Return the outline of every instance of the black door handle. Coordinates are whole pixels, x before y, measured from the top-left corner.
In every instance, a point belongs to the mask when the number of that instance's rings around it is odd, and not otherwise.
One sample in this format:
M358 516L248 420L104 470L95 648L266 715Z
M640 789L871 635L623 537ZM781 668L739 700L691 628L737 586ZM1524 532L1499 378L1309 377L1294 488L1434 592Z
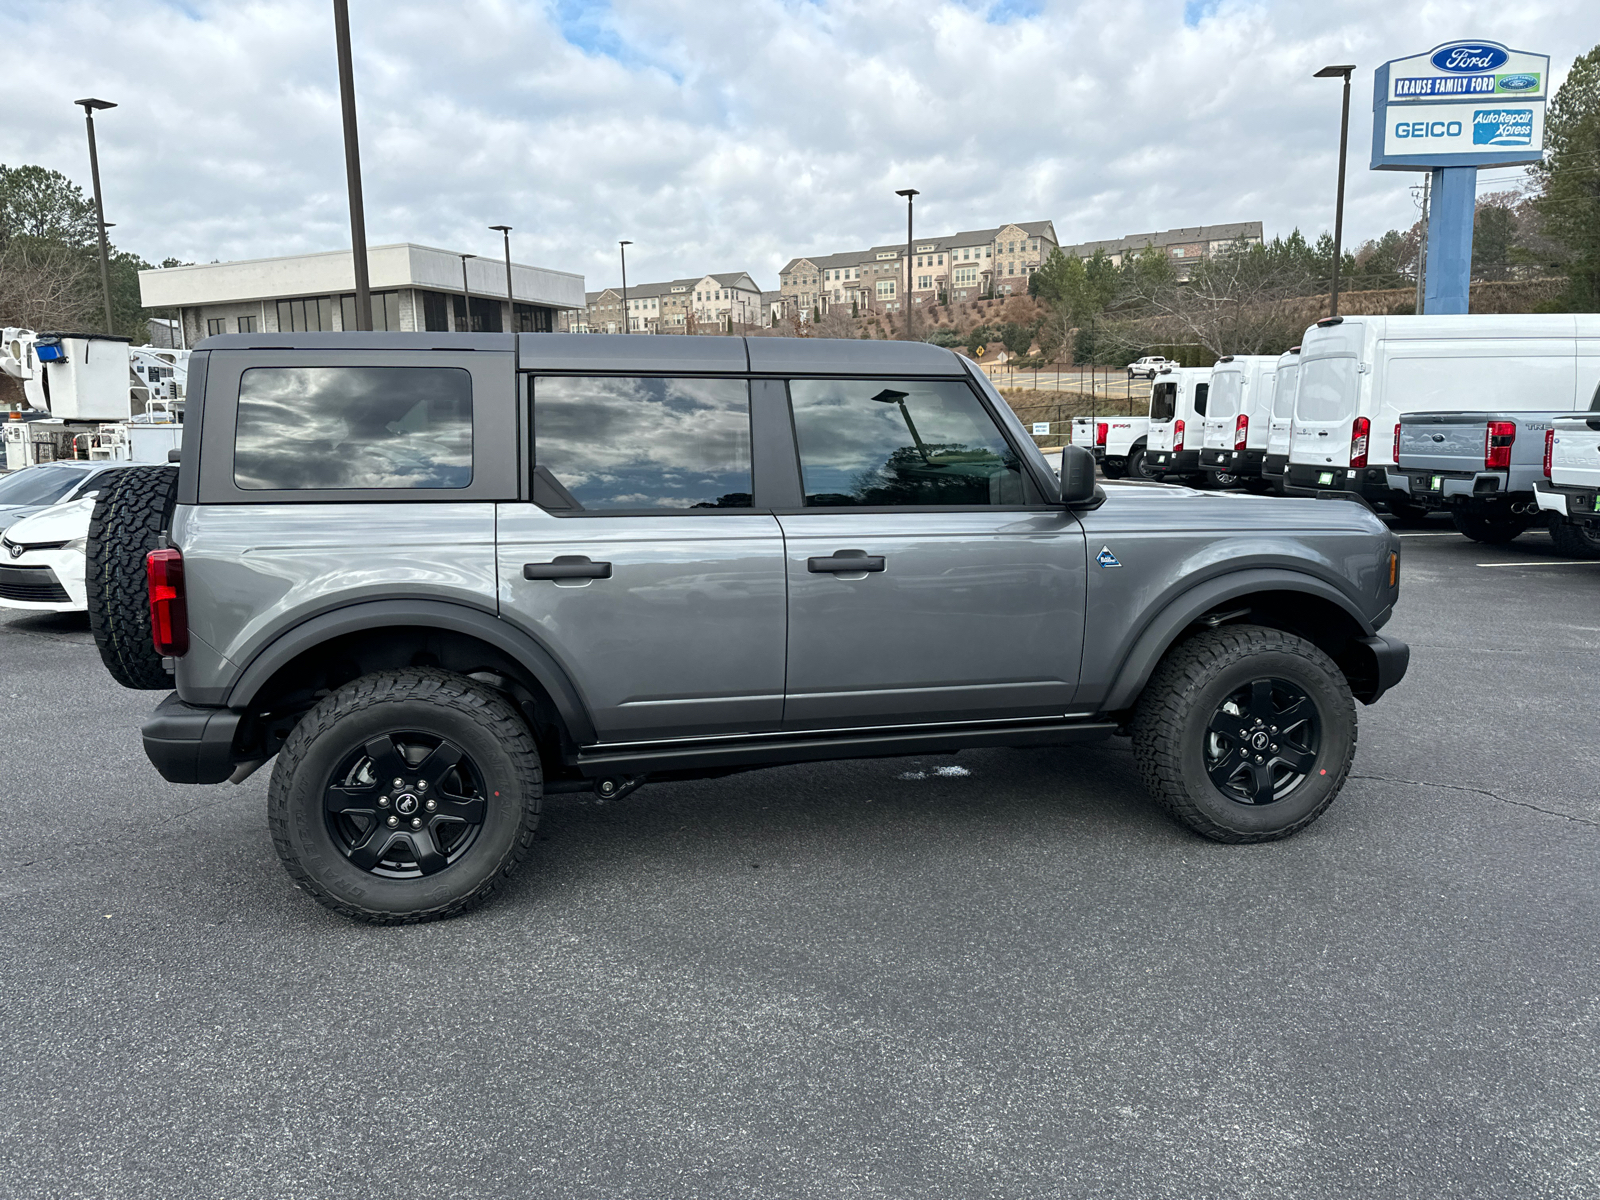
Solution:
M871 556L859 553L852 554L842 553L833 556L808 558L808 572L819 573L879 572L885 571L885 560L883 556Z
M524 578L528 580L552 580L586 578L611 578L613 565L609 562L593 562L585 556L559 556L549 563L526 563L523 568Z

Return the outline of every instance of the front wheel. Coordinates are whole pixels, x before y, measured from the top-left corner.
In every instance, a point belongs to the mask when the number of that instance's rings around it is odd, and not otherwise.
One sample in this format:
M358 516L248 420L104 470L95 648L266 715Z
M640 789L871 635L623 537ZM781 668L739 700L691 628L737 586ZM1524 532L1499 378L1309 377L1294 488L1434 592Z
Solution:
M1458 532L1470 539L1480 543L1496 545L1509 543L1527 529L1528 522L1521 518L1493 519L1466 513L1452 508L1451 519Z
M1134 748L1144 785L1178 820L1204 837L1228 843L1262 842L1290 836L1315 821L1338 794L1353 761L1358 726L1349 684L1334 662L1313 643L1292 634L1262 626L1237 625L1199 633L1170 650L1139 697L1132 728Z
M541 767L529 728L506 697L473 680L437 669L378 672L355 680L324 698L295 726L278 757L268 791L269 820L276 849L291 877L318 902L346 916L373 923L411 923L453 916L481 902L509 875L531 847L542 795Z

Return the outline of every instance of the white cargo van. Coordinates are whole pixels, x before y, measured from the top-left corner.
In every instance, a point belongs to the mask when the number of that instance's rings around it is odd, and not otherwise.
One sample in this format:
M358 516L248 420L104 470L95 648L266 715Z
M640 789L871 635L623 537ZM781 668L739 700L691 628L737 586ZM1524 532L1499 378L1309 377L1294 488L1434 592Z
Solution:
M1172 480L1197 479L1203 475L1199 460L1203 432L1202 423L1207 407L1212 368L1170 368L1160 373L1152 387L1149 428L1145 464L1152 477Z
M1218 360L1213 369L1200 465L1222 476L1232 476L1242 480L1259 480L1264 461L1277 356L1262 355L1224 356Z
M1266 453L1262 469L1262 478L1271 487L1279 492L1283 491L1289 457L1294 408L1302 347L1296 345L1279 358L1275 375Z
M1300 495L1344 491L1409 514L1413 508L1409 497L1388 474L1397 467L1396 444L1401 413L1472 411L1569 411L1586 405L1600 377L1600 315L1516 314L1512 315L1364 316L1326 318L1307 330L1302 345L1286 490Z

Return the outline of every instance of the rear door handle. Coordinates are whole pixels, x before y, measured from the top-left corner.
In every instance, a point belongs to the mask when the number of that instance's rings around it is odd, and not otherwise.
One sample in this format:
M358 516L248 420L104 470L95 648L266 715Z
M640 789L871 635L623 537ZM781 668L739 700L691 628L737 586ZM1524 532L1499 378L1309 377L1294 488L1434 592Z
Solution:
M550 562L525 564L523 570L524 578L528 580L554 580L583 578L602 579L612 577L612 564L608 562L593 562L585 556L559 556Z
M807 559L809 572L820 573L879 572L885 571L885 558L881 556L873 556L858 553L854 554L838 554L827 557L811 557Z

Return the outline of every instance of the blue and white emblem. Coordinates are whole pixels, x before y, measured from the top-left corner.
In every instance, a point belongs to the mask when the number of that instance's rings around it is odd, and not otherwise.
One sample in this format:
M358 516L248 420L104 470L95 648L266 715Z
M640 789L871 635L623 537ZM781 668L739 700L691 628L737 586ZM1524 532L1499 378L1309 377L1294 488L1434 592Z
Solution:
M1095 559L1102 568L1122 567L1122 565L1115 555L1111 552L1108 546L1103 546Z

